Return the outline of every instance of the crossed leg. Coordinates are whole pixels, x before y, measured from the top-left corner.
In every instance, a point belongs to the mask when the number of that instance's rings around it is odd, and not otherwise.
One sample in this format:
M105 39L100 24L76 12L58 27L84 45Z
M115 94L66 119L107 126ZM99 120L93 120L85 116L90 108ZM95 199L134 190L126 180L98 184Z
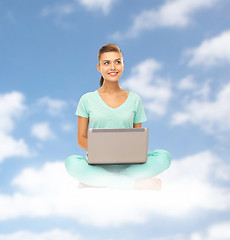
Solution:
M115 170L117 167L118 171L116 172L111 172L111 165L105 166L106 165L100 166L101 165L92 166L87 163L87 159L81 156L75 155L71 156L67 158L65 164L66 168L70 175L74 177L80 181L79 188L92 187L108 187L122 189L147 189L160 190L162 183L160 179L155 177L157 175L168 168L171 163L171 157L167 151L161 150L157 150L148 153L148 159L146 163L142 164L130 164L125 166L121 165L112 166Z

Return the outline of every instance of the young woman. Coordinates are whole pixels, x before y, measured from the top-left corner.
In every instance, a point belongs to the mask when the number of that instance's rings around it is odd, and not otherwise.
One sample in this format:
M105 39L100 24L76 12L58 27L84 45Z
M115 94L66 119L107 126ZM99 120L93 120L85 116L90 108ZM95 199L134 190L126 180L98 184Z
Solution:
M123 56L119 47L114 44L105 44L99 51L97 69L101 73L100 88L93 92L88 92L81 97L77 107L76 114L78 117L78 125L77 144L87 152L87 134L88 126L91 128L142 128L142 122L147 120L142 102L138 94L120 88L119 81L122 75L124 69ZM161 187L161 180L154 177L168 168L171 163L171 158L168 152L163 150L157 150L148 153L147 162L143 164L115 165L88 165L86 157L74 155L67 158L65 164L67 170L69 174L80 181L80 186L85 186L106 187L122 189L152 189L159 190Z

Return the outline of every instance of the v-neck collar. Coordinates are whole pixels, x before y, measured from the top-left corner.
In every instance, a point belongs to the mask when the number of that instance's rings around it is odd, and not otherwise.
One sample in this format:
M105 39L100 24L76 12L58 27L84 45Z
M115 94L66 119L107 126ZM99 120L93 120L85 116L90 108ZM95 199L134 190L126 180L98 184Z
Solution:
M114 110L121 108L124 104L125 105L129 98L131 94L130 90L128 96L126 99L124 103L123 103L119 106L115 108L108 106L103 100L98 91L99 90L94 91L96 92L99 97L99 98L104 105L108 108Z

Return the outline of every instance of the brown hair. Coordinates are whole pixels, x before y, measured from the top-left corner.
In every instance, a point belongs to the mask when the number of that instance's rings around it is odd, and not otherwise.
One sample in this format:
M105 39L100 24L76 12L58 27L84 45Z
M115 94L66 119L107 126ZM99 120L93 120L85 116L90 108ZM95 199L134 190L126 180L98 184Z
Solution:
M102 54L106 52L119 52L122 56L123 58L123 55L120 49L116 44L110 43L108 44L107 44L101 47L98 54L98 62L100 65L100 59ZM103 76L101 76L100 83L100 88L103 84L104 80Z

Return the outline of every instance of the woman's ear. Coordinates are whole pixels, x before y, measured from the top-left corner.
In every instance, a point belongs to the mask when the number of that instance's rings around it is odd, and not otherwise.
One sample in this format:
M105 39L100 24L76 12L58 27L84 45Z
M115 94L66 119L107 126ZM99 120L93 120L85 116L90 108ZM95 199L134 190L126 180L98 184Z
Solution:
M102 73L101 72L101 69L99 64L97 64L97 68L98 72Z

